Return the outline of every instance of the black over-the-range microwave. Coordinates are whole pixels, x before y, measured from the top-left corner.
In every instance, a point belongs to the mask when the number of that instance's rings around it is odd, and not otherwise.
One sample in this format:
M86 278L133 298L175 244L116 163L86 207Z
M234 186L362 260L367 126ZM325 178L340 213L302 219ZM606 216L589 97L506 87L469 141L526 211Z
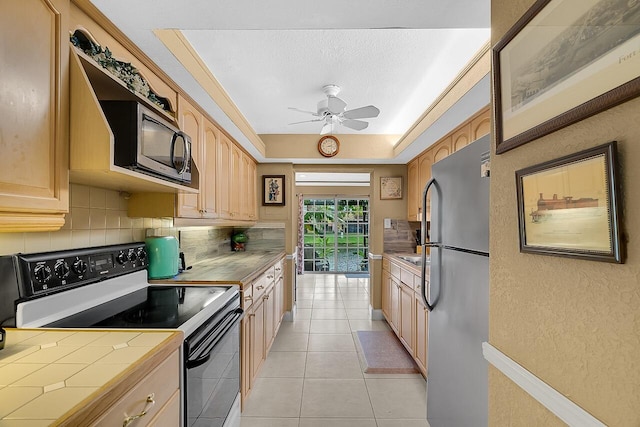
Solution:
M114 165L134 170L161 178L181 183L190 183L192 162L190 137L157 114L136 101L101 101L100 103L114 136Z

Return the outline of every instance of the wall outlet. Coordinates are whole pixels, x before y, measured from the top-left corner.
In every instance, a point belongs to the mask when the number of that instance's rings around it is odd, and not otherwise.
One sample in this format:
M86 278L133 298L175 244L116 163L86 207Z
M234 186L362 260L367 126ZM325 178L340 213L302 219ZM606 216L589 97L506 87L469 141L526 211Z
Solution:
M387 229L391 228L391 219L389 218L384 218L384 228Z

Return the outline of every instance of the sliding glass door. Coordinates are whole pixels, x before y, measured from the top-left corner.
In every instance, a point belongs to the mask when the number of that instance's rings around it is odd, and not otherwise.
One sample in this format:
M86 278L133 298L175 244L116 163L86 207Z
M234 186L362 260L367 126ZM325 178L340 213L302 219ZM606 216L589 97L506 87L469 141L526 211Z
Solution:
M303 206L304 233L303 264L305 272L328 272L335 273L368 272L369 210L369 198L326 198L318 197L311 199L304 199Z

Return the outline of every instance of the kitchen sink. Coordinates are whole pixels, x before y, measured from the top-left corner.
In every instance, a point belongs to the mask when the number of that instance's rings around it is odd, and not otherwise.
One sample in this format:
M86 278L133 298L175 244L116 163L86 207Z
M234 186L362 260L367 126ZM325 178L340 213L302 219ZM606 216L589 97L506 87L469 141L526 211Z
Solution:
M402 255L398 257L403 260L411 263L415 265L421 265L422 259L421 255L414 255L412 256ZM426 262L428 265L429 261L429 256L427 256L426 258Z

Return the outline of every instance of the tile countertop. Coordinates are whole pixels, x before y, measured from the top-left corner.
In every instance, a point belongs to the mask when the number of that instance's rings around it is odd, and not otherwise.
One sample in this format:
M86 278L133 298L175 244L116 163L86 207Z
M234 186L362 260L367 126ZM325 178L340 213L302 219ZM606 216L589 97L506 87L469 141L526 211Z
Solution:
M199 284L234 284L241 285L249 283L266 269L284 257L286 253L279 251L267 251L265 252L233 252L198 262L192 265L191 269L185 271L170 279L158 279L148 281L151 283L174 283L178 282L182 283Z
M115 402L121 396L112 396L116 387L121 388L130 382L132 388L141 378L138 371L145 371L146 364L154 365L165 359L171 352L178 348L182 340L182 331L138 331L23 329L7 329L5 349L0 350L0 426L19 426L24 427L57 425L61 424L76 425L87 415L108 404L109 397Z
M413 263L402 258L403 257L408 257L412 258L421 256L421 254L411 253L389 253L385 252L382 257L387 257L388 259L400 264L402 266L411 271L415 274L419 276L421 273L421 265ZM426 275L428 276L430 268L429 261L427 261L426 268Z

